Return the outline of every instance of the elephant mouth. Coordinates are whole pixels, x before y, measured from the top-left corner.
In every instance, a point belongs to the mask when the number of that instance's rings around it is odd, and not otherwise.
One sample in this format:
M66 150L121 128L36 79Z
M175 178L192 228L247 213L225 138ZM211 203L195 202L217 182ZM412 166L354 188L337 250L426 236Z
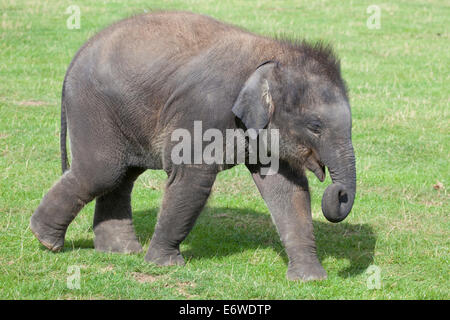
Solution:
M312 172L313 172L320 182L324 181L326 176L325 171L325 167L323 163L319 160L314 151L312 151L305 161L305 167Z

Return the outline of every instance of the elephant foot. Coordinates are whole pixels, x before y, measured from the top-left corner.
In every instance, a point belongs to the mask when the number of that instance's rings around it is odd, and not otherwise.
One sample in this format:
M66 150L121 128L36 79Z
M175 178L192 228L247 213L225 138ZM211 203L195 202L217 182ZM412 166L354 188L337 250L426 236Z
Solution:
M178 249L165 249L160 247L154 246L151 243L149 249L145 257L145 261L153 263L160 266L172 266L176 265L181 266L185 265L185 261Z
M34 213L30 220L30 229L33 234L38 240L41 244L51 251L56 252L60 251L64 246L64 241L66 230L66 228L56 228L49 225L40 219L39 220L39 215Z
M293 264L289 263L288 271L286 275L287 279L292 281L299 280L305 281L324 280L327 278L327 273L318 261L317 262L307 263L301 263Z
M117 220L113 219L111 220L103 221L94 227L94 231L95 237L94 242L94 246L97 251L113 253L138 253L142 251L142 247L135 234L131 219Z

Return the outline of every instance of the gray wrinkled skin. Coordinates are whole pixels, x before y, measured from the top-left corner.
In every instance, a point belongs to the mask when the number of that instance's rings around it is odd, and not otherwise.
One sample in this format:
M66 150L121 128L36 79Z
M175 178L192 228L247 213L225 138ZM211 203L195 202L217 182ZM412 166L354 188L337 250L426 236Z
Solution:
M78 52L69 67L63 84L61 123L61 149L64 174L45 196L31 218L30 228L41 243L52 251L59 251L63 246L67 227L85 204L96 198L94 223L95 249L108 252L140 252L142 248L133 229L130 199L134 181L146 169L161 169L167 171L168 179L157 224L145 259L159 265L185 264L178 245L186 238L208 198L217 173L234 165L174 165L171 160L171 150L175 143L170 140L171 133L177 128L192 130L194 121L202 121L203 129L216 128L223 132L227 129L280 129L280 169L276 175L262 176L259 164L247 165L271 213L289 258L287 277L292 280L326 279L326 273L317 259L311 216L310 195L304 169L309 169L323 182L327 166L333 182L324 193L322 209L328 220L335 222L343 220L351 210L356 190L355 160L351 140L351 114L344 83L340 75L339 64L328 47L278 40L255 35L205 16L182 12L159 12L134 17L114 24L90 39ZM69 133L72 158L71 168L67 170L66 143L66 125Z

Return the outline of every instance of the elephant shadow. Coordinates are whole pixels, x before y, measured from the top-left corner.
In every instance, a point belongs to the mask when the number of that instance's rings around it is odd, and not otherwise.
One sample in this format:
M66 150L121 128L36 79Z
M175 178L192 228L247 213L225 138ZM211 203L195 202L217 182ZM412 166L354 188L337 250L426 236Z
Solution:
M226 257L247 250L255 250L259 248L271 248L279 254L287 265L288 259L276 229L269 214L245 209L233 208L206 207L198 219L194 228L183 243L188 246L182 250L183 256L188 260ZM349 266L339 272L339 276L346 278L363 273L373 262L374 252L376 241L376 235L371 227L367 224L353 224L345 222L335 224L319 221L313 221L314 233L316 240L318 257L320 261L330 258L339 259L345 259L349 260ZM149 243L156 223L158 208L134 212L133 217L137 235L143 245Z

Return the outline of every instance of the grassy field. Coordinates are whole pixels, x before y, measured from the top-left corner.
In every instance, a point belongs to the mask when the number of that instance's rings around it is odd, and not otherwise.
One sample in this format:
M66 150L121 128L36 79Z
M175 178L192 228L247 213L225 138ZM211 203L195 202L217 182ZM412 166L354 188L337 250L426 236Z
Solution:
M450 6L444 1L398 1L374 3L370 1L173 1L75 1L81 11L81 28L71 30L66 27L68 1L0 0L0 299L352 299L450 299L449 259L450 209L447 189L449 182L449 110L450 56L449 43ZM341 224L327 223L321 212L320 199L329 179L323 184L310 174L314 225L319 258L328 273L328 280L314 283L290 282L285 279L287 259L267 209L245 168L240 166L219 175L212 196L193 230L180 249L187 261L186 267L161 268L145 263L143 255L122 255L98 253L93 248L93 202L85 207L68 229L64 251L55 254L43 249L28 229L29 218L43 196L60 175L59 136L60 93L65 71L76 51L90 36L115 21L130 15L161 8L188 10L206 14L262 34L330 41L341 58L343 75L348 83L353 115L353 140L357 159L358 191L352 214ZM153 231L166 177L165 172L149 171L139 178L133 193L134 224L145 251ZM380 29L368 28L366 22L370 15L366 8L377 3L381 10ZM71 265L80 267L80 289L70 289L67 285ZM365 271L372 265L378 267L381 289L370 289L371 276Z

